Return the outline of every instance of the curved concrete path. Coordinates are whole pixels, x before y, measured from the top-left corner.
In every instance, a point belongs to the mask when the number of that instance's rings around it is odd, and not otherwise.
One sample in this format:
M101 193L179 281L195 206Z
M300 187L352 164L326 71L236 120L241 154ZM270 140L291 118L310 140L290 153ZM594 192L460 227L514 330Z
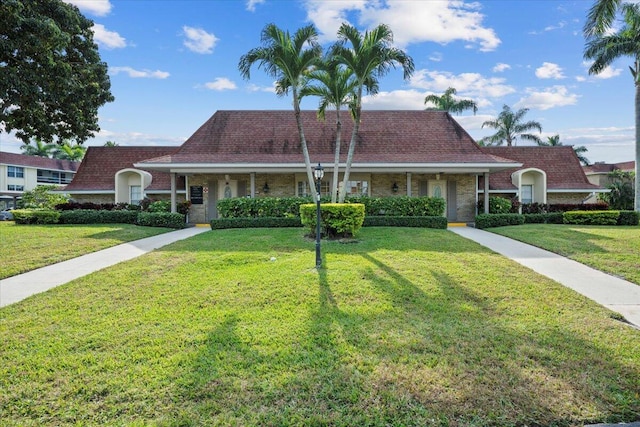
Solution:
M136 257L179 240L185 239L210 230L208 227L193 227L166 233L122 244L38 269L22 274L0 280L0 307L15 303L35 294L45 291L96 271Z
M509 238L482 230L468 227L450 227L449 230L461 236L474 241L488 248L568 287L610 309L623 315L626 320L636 327L640 329L640 286L584 265L556 254Z

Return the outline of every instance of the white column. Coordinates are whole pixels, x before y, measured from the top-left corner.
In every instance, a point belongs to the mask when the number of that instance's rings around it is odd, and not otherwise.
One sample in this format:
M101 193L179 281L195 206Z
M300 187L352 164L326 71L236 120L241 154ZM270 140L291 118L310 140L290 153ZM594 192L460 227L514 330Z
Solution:
M177 212L176 199L176 173L172 173L170 174L171 186L171 210L172 214Z
M489 173L484 173L483 178L484 176L484 213L487 214L489 213Z
M412 195L412 184L411 186L412 180L412 175L410 172L406 174L406 180L407 192L407 196L411 197Z
M255 172L254 172L250 174L250 196L251 198L255 198L255 176L256 176Z

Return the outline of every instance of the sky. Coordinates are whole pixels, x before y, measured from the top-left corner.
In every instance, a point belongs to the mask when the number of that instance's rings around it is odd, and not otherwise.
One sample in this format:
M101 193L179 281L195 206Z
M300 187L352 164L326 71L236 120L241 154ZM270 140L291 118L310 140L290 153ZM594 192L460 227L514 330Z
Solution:
M218 110L292 110L291 97L279 97L274 93L273 79L255 65L248 80L244 80L237 69L240 57L261 44L261 31L269 22L291 32L313 23L325 48L335 42L337 29L345 21L364 31L384 22L393 30L395 45L414 59L415 71L409 80L404 80L402 69L393 69L381 80L378 94L364 98L363 108L382 110L417 110L426 108L424 98L431 94L441 95L448 87L455 87L458 98L475 100L478 105L478 113L467 112L453 116L476 140L496 132L481 123L495 119L505 104L514 109L529 108L525 118L542 123L542 139L558 134L563 145L585 145L589 161L620 162L634 160L634 85L629 69L631 58L620 59L598 76L588 75L589 63L582 58L585 44L581 29L593 0L564 1L548 0L420 1L364 0L64 0L77 6L84 15L95 23L93 27L102 60L108 64L114 101L99 108L100 131L84 145L101 145L110 140L122 146L180 145ZM20 153L20 143L12 134L0 134L0 150ZM303 99L302 109L317 109L318 98Z

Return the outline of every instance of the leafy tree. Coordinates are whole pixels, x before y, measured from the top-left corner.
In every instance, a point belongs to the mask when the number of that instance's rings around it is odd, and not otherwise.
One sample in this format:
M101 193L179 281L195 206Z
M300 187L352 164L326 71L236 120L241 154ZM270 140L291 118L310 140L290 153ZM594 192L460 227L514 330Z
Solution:
M83 142L99 130L97 111L99 107L114 99L110 91L110 82L107 72L107 66L100 58L92 29L93 22L82 15L76 7L59 0L24 1L20 0L2 0L0 21L0 121L7 132L15 131L17 137L26 144L35 137L49 143L68 139Z
M460 113L466 110L473 110L474 116L478 109L475 101L467 99L457 99L453 97L456 93L456 88L450 87L440 96L434 94L426 96L424 103L426 104L430 103L435 105L435 108L426 108L429 110L441 110L453 113Z
M584 154L589 150L584 146L573 146L574 151L580 162L585 165L589 165L591 161L589 161ZM560 141L560 137L557 133L555 136L547 137L547 141L540 141L538 145L543 146L560 146L564 145Z
M393 38L393 33L387 25L381 24L372 30L362 34L354 27L347 23L343 23L338 31L338 42L332 47L331 52L338 62L344 65L353 72L357 83L354 113L353 115L354 125L348 151L342 189L340 193L339 202L344 202L351 167L360 124L362 105L363 89L372 94L377 93L379 78L387 74L390 70L398 65L402 66L404 73L404 78L408 79L414 71L414 64L413 59L401 50L392 46Z
M258 62L258 68L262 68L269 76L276 78L276 92L278 96L286 96L291 90L293 101L293 107L301 143L309 184L312 190L315 185L307 144L304 132L300 106L300 91L306 85L308 80L305 76L319 63L322 53L322 49L317 41L318 35L316 29L311 25L298 29L292 37L288 31L283 31L274 24L268 24L263 28L261 38L262 46L252 49L240 58L238 66L241 75L246 79L250 79L250 68ZM316 193L312 192L314 201L316 200Z
M635 89L635 149L636 173L640 167L640 4L623 3L619 0L598 0L590 10L584 29L584 33L586 37L586 44L584 54L585 59L594 60L589 70L589 74L600 74L617 59L628 56L632 58L633 64L629 68L634 81ZM640 173L635 174L635 192L634 203L636 211L640 211ZM622 28L617 29L611 28L618 11L624 16Z
M600 193L599 198L609 204L610 208L618 210L628 210L633 209L634 203L634 192L632 184L634 180L635 173L616 170L609 173L608 176L611 182L607 187L610 191L609 193Z
M525 140L531 141L537 144L541 142L540 138L536 135L527 132L533 130L537 130L542 133L542 128L540 123L536 121L523 122L523 118L530 109L523 108L513 112L509 106L503 104L503 109L497 119L485 121L482 125L482 128L487 127L492 128L498 131L493 135L482 139L483 144L490 145L501 145L506 142L508 147L514 145L518 138Z
M33 156L44 157L48 158L52 157L56 149L56 144L48 143L44 143L40 138L36 138L34 144L26 143L20 147L22 154Z
M57 186L53 185L39 185L32 190L24 192L18 203L19 208L24 209L55 209L55 206L59 204L68 203L69 197L65 195L57 193L50 192L57 189Z
M58 147L54 153L54 157L58 159L74 161L81 161L86 153L87 148L81 145L77 144L71 144L66 140L62 145Z
M336 108L336 134L333 177L331 195L331 202L336 203L339 175L339 167L341 143L341 131L342 127L341 116L341 107L346 104L353 111L356 94L355 93L357 82L353 73L350 69L343 67L331 57L327 57L316 69L309 73L310 84L301 90L301 96L318 96L320 99L318 110L318 116L321 120L325 120L326 109L332 106Z
M109 141L111 140L108 141L107 140L103 146L106 147L114 147L119 146L119 144L113 141Z

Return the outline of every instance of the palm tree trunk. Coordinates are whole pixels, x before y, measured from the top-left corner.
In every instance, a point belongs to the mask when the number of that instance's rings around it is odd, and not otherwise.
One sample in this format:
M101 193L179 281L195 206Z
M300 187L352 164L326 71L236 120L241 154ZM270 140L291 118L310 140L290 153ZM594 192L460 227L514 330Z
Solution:
M310 189L313 196L313 203L317 202L317 194L315 191L315 184L314 177L312 171L309 153L304 132L297 90L294 86L293 91L293 97L294 111L302 148L307 174Z
M334 166L334 170L331 193L331 202L336 203L337 198L337 194L339 174L340 149L341 147L341 127L340 108L339 104L336 109L336 133L337 131L335 146Z
M635 194L634 203L635 211L640 212L640 76L636 71L635 80L635 152ZM638 69L638 61L636 61L636 70Z
M345 170L342 187L340 191L339 203L344 203L346 195L347 184L349 180L350 171L353 159L357 137L359 129L361 113L361 106L362 88L362 84L358 89L357 97L357 101L354 117L354 125L349 146Z

